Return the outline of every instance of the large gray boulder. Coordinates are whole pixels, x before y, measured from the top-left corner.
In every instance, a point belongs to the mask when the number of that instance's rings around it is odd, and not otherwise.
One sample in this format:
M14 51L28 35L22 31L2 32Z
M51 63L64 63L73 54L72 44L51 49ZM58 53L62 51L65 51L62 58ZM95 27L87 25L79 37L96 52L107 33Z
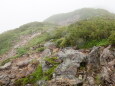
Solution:
M81 80L80 79L75 77L77 72L77 68L80 67L80 63L83 62L85 62L86 58L86 55L81 52L78 51L71 48L66 48L64 49L58 53L59 59L63 60L63 62L59 65L55 71L53 78L58 79L58 80L62 78L63 79L68 79L71 83L76 84L80 83L83 81Z

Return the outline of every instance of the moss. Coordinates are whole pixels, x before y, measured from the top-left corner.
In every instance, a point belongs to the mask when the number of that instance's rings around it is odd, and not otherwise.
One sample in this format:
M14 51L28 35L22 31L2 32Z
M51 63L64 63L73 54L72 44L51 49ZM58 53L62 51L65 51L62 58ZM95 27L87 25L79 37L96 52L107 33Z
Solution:
M46 80L51 80L52 76L53 72L54 73L57 66L58 65L56 65L52 67L45 72L44 71L44 75L43 79Z
M50 57L52 58L47 57L46 59L45 57L45 61L53 65L61 64L59 63L61 62L57 62L55 61L59 59L56 57Z
M34 72L28 76L24 78L19 79L15 81L15 86L21 86L19 85L24 86L27 84L31 84L35 85L36 82L40 80L51 80L52 79L52 75L55 71L56 68L60 63L54 61L57 60L57 57L53 57L51 58L44 59L47 61L53 64L54 65L47 70L48 71L43 72L42 67L42 65L38 65L38 66L35 71L36 72Z
M42 67L43 66L39 65L36 70L35 72L34 72L30 75L24 78L19 79L15 81L15 86L21 86L19 85L24 86L29 83L32 84L33 84L37 81L42 79L43 75Z

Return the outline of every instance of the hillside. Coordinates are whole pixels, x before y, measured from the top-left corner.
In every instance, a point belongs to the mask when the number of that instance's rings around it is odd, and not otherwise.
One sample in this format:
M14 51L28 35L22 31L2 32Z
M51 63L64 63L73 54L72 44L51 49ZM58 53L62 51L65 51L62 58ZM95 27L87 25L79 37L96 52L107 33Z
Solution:
M42 22L33 22L20 26L20 27L13 30L8 31L2 34L0 34L0 86L114 86L115 82L115 71L114 73L115 67L115 19L114 14L112 14L105 10L99 9L93 9L85 8L80 10L65 14L59 16L61 16L58 21L52 18L53 22L48 21ZM76 14L80 15L79 19L77 19L70 21ZM65 23L69 25L65 25L63 22L69 18L72 18L70 19L69 19L69 23L67 22ZM60 21L62 25L57 25ZM54 21L56 21L55 23L54 25Z
M98 9L88 8L81 8L83 9L76 10L72 12L59 14L54 15L46 19L45 22L48 22L60 25L66 25L71 24L77 21L87 19L98 16L110 16L108 17L113 16L115 15L111 13L106 10L102 9Z
M0 54L2 54L6 52L17 42L20 42L18 41L22 39L20 38L23 38L25 36L31 36L35 34L36 33L41 33L45 31L48 31L46 30L50 28L51 29L55 27L55 25L47 23L35 22L31 22L33 23L29 23L19 27L19 28L9 31L6 32L2 34L0 34Z

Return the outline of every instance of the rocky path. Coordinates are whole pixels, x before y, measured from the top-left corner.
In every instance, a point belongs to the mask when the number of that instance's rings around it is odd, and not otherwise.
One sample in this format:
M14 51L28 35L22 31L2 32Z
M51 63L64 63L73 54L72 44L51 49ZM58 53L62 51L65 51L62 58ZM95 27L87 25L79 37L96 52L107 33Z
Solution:
M17 79L23 78L24 77L32 73L36 68L39 63L39 61L40 57L38 53L35 53L31 55L27 57L28 56L22 56L24 57L17 58L12 61L7 63L3 66L0 66L0 85L1 83L4 84L5 86L9 85L7 86L13 86L14 81Z
M7 53L1 56L0 61L1 63L4 59L5 60L11 57L16 55L16 49L25 45L29 42L28 41L41 34L42 33L36 33L32 35L28 35L20 37L20 41L15 44Z

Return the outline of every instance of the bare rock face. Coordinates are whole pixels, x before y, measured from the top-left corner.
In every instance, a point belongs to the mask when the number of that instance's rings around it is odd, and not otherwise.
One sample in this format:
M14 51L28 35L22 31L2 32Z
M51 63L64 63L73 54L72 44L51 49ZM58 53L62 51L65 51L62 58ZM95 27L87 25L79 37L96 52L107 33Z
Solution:
M64 49L58 53L59 58L64 61L57 67L57 68L55 73L53 77L55 77L56 81L57 81L60 83L61 83L60 79L61 81L61 79L65 80L63 79L67 80L66 79L69 81L68 86L74 85L82 82L83 81L78 78L76 78L76 76L77 68L80 67L80 63L85 61L86 57L86 55L82 53L77 51L78 50L74 50L71 48L67 49ZM62 81L63 82L62 83L66 83L67 85L67 82L66 81ZM55 86L59 86L59 85L54 85ZM56 84L58 82L54 83ZM60 86L62 86L64 85L60 85Z
M92 68L96 69L99 68L100 64L100 47L95 47L95 46L91 49L93 50L89 53L88 58L88 63L91 67Z

